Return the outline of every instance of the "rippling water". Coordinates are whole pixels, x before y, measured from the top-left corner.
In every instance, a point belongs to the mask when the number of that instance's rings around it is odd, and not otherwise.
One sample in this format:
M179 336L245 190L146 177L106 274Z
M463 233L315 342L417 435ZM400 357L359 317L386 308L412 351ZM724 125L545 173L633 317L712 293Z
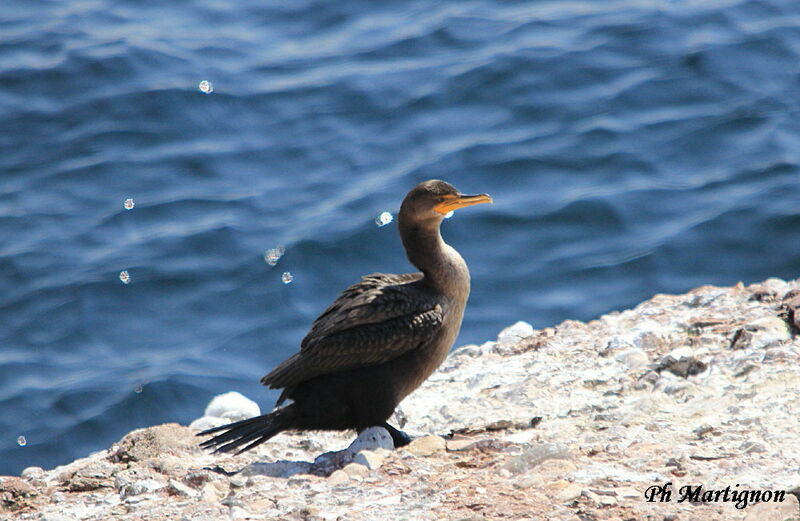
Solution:
M491 192L496 204L463 210L444 224L444 235L472 265L473 293L458 343L483 342L520 318L542 327L630 306L658 292L681 292L703 283L729 284L800 275L800 3L793 1L594 1L339 2L90 0L5 0L0 15L0 474L16 474L29 464L51 467L107 446L133 428L169 421L187 422L199 415L211 395L235 388L269 406L276 395L258 386L258 378L295 349L313 319L339 291L366 272L408 270L393 223L379 228L375 220L384 211L396 212L404 192L422 179L444 178L467 192ZM267 249L286 247L275 267L263 261ZM208 95L198 89L204 79L214 86Z

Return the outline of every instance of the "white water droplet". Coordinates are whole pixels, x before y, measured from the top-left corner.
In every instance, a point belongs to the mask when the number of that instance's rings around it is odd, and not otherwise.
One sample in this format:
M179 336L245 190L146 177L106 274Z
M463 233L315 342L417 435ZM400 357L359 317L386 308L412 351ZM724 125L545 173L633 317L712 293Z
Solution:
M393 217L391 213L387 211L384 211L378 215L378 216L375 220L376 226L382 227L392 222L393 221Z
M134 208L135 205L133 199L131 198L129 198L125 200L123 205L126 210L130 210Z
M208 94L212 93L214 89L212 83L206 80L204 80L200 82L198 87L200 91L206 94Z
M138 385L134 387L134 392L138 394L142 393L143 391L143 387L142 385Z
M282 282L285 284L290 284L293 280L293 275L289 272L284 272L281 277Z
M26 437L24 436L19 436L17 439L17 444L22 447L23 445L24 447L27 443Z
M444 219L448 219L452 217L454 215L454 211L449 211L448 213L444 215Z
M283 255L285 253L285 249L282 247L277 247L268 250L264 255L264 259L267 264L271 266L275 266L279 260Z
M124 283L125 284L129 284L131 281L130 275L128 271L124 270L120 272L119 277L120 281Z

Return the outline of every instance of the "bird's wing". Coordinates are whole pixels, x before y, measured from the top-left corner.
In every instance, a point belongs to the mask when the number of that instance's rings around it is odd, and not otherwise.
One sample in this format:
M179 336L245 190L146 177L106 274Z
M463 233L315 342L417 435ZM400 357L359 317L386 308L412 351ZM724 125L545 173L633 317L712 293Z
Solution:
M346 289L329 308L318 317L307 336L302 340L300 352L287 359L260 381L272 388L287 387L320 375L387 362L430 341L441 328L447 304L444 298L415 283L423 277L421 273L400 275L373 274L363 277L362 281Z

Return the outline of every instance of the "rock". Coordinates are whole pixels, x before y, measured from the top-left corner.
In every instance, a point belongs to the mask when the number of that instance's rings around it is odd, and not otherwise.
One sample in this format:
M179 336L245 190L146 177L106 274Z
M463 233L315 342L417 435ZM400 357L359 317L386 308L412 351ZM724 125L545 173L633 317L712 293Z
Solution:
M458 348L453 351L450 356L454 357L467 356L473 358L481 356L483 352L479 346L475 345L466 345Z
M363 450L374 450L379 449L394 450L394 444L390 434L383 427L371 427L362 431L350 445L347 450L354 455Z
M363 478L369 474L369 470L366 466L356 463L350 463L345 465L341 470L347 474L350 478L357 477Z
M121 462L143 461L149 459L157 459L166 454L184 456L188 453L201 453L198 443L193 431L186 427L181 426L175 423L171 423L133 431L123 438L109 456L112 461Z
M93 462L79 469L66 480L65 484L70 491L89 491L101 488L110 488L114 486L112 478L118 467L107 461L103 460Z
M549 444L532 445L525 448L523 453L506 461L501 467L514 475L524 473L543 462L550 459L571 459L572 455L567 447L561 444Z
M114 481L114 486L122 498L126 498L158 490L166 487L166 483L160 479L158 474L149 469L140 467L138 468L130 468L116 473Z
M353 462L359 464L363 465L369 469L374 470L380 467L385 457L385 453L383 453L376 451L362 450L355 455ZM379 449L379 451L383 451L385 449Z
M217 503L227 494L227 487L219 483L205 483L200 490L200 498L204 501L210 503Z
M390 450L394 448L394 444L387 430L381 427L371 427L361 432L358 436L346 449L324 453L318 456L315 460L310 471L317 474L328 475L335 470L340 469L354 460L356 454L362 451L377 451Z
M569 484L559 491L556 496L558 501L564 504L572 503L572 502L582 495L582 487L578 485L574 484Z
M759 503L748 506L746 510L747 514L743 521L800 521L800 504L794 495L787 494L784 502L778 503Z
M356 438L350 432L286 432L253 450L236 456L198 451L192 430L172 425L132 432L113 448L49 471L25 471L36 495L1 493L12 502L0 503L0 518L9 513L18 521L76 521L84 519L215 521L232 517L317 521L391 519L402 521L435 521L441 512L453 519L595 519L695 519L725 521L758 512L758 521L794 513L775 512L782 504L750 505L741 513L731 504L702 506L674 502L682 485L699 483L712 486L740 483L748 488L795 489L798 445L800 334L759 350L748 344L731 351L733 333L747 325L773 324L780 305L779 295L800 295L800 281L772 281L761 300L751 298L755 291L744 287L699 287L687 295L659 295L633 309L610 313L585 324L569 320L500 350L499 343L485 342L473 354L455 352L418 390L407 397L391 422L414 433L454 433L447 442L436 436L412 442L411 449L430 455L418 458L407 448L390 454L391 442L386 430L366 431ZM672 482L672 502L665 517L664 506L644 501L644 491L651 485ZM70 491L83 479L110 480L125 497L104 486L85 493ZM692 359L708 366L702 373L679 365Z
M446 450L455 452L458 451L463 451L470 450L475 447L476 443L476 439L468 439L446 440Z
M649 364L650 360L646 353L642 349L636 348L632 348L624 351L616 355L615 359L620 362L626 365L628 369L638 369L644 367Z
M777 316L771 316L759 318L750 322L736 332L731 343L731 349L763 349L777 346L791 339L791 332L787 323Z
M697 357L695 351L690 347L684 346L675 349L670 352L661 359L656 369L658 371L666 370L677 376L684 378L693 375L698 374L706 370L708 364Z
M204 416L209 417L221 418L233 422L261 415L260 408L257 403L237 392L232 391L214 397L205 410Z
M521 340L530 337L534 334L534 330L530 323L519 321L514 324L502 330L497 337L497 343L503 346L508 346L517 344Z
M197 491L181 482L174 479L169 479L167 490L170 495L185 497L194 497L198 495Z
M266 464L258 462L248 465L239 472L238 476L245 477L258 475L265 476L287 478L299 474L307 474L313 471L314 465L308 462L300 461L292 461L283 460Z
M44 479L45 473L44 468L32 466L24 469L21 474L22 478L29 481L38 481Z
M328 484L331 486L335 486L342 485L350 481L350 476L346 472L342 470L335 470L328 478Z
M35 488L25 481L19 478L13 477L4 477L0 476L0 512L7 510L17 510L24 507L26 498L34 497L37 493Z
M403 448L408 452L416 456L423 457L431 456L440 452L444 452L446 448L446 443L444 439L438 436L430 435L415 439Z

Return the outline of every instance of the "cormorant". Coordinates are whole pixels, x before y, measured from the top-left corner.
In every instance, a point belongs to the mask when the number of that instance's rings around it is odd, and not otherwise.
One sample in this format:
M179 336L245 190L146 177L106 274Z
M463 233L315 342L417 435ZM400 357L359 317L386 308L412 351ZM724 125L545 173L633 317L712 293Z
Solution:
M458 252L442 240L439 227L445 215L459 208L493 201L489 195L463 195L454 186L439 180L429 180L414 187L403 200L398 218L399 231L408 259L421 272L405 274L372 274L346 289L315 321L301 344L301 349L261 379L262 384L283 390L273 411L267 414L203 431L199 435L218 434L200 444L217 452L246 451L285 430L363 430L372 426L383 426L392 436L395 446L403 446L411 440L407 435L387 423L399 402L424 382L444 360L459 331L470 288L470 277L466 263ZM288 399L291 403L281 406Z

